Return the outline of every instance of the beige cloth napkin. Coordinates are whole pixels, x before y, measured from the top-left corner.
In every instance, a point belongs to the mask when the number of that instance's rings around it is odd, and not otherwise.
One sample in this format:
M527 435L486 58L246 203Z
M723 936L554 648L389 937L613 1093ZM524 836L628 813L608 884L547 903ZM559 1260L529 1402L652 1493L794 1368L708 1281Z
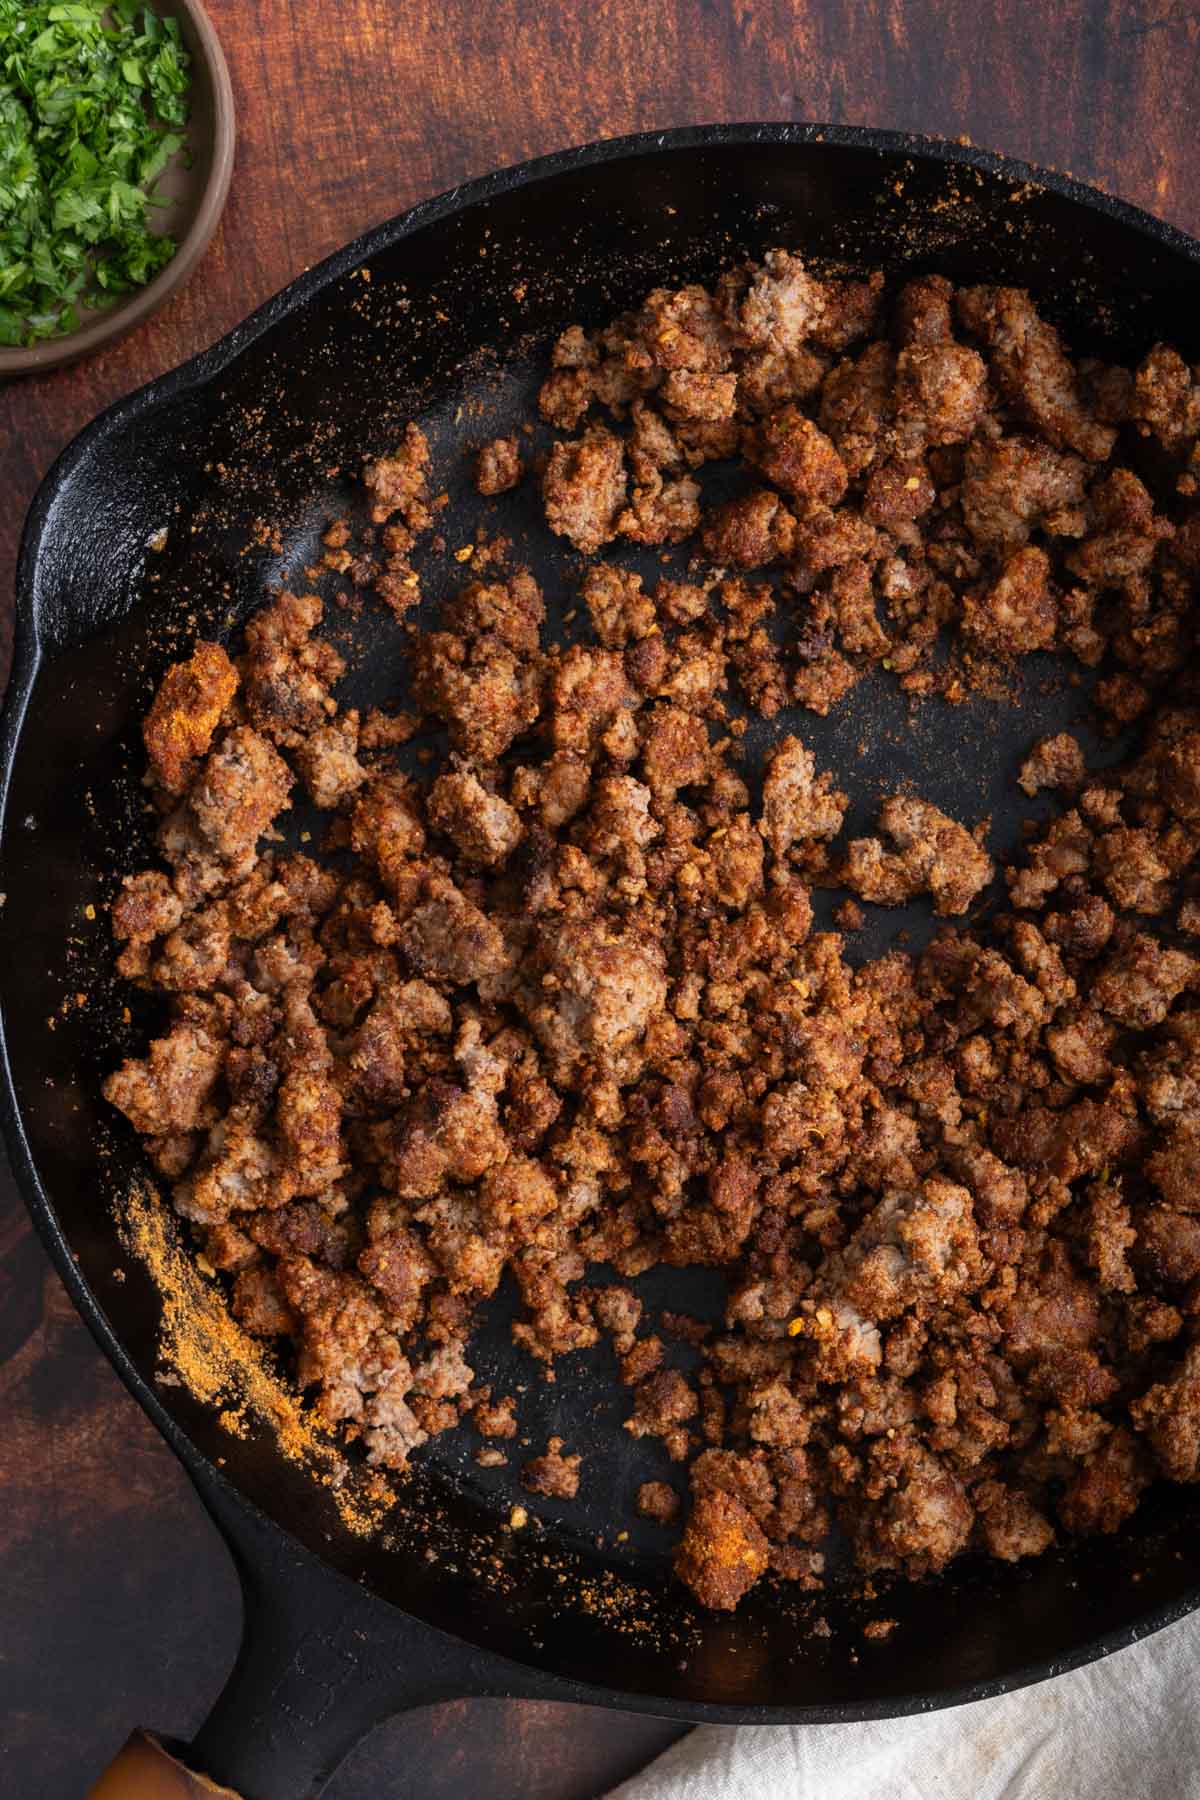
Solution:
M609 1800L1200 1800L1200 1613L1088 1667L1006 1696L911 1718L819 1727L699 1727L611 1795Z

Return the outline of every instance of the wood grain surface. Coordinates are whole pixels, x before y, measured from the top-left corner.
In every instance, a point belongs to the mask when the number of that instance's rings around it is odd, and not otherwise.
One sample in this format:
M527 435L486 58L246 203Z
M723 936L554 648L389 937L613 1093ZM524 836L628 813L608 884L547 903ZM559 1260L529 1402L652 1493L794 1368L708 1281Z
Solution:
M239 158L224 226L191 284L139 334L82 365L0 390L0 652L7 667L14 561L24 509L53 457L100 408L209 344L282 284L365 228L461 180L566 144L628 131L710 120L799 119L862 123L957 136L1077 173L1200 233L1200 7L1185 0L1056 0L1046 9L1011 0L441 0L208 0L229 55L239 111ZM237 1603L229 1560L178 1467L83 1330L31 1234L9 1177L0 1175L0 1793L46 1800L75 1800L135 1722L186 1736L218 1687L235 1645ZM675 1733L669 1726L553 1707L471 1703L412 1715L380 1730L355 1753L328 1790L331 1800L586 1800L640 1765Z

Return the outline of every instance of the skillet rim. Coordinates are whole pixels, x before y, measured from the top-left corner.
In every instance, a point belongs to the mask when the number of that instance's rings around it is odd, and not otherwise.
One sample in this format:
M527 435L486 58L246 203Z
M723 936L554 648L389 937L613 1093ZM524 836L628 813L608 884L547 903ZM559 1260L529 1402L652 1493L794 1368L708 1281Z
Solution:
M41 664L39 562L42 542L61 492L96 441L219 376L255 341L363 262L435 222L567 172L654 153L669 155L717 147L808 144L910 157L1036 186L1114 220L1200 268L1200 241L1144 209L1066 174L971 145L919 134L847 125L794 122L727 122L637 132L555 151L459 184L378 224L296 277L215 343L106 408L61 451L39 485L23 525L16 570L13 660L0 721L0 846L5 832L9 790L22 730ZM74 1306L125 1385L186 1469L211 1515L209 1489L224 1499L218 1527L226 1537L230 1503L347 1589L463 1653L464 1692L510 1691L704 1723L850 1723L925 1713L999 1696L1085 1666L1178 1621L1200 1606L1200 1583L1121 1627L1090 1638L1068 1653L1032 1661L1009 1673L922 1694L813 1706L746 1705L669 1699L581 1682L451 1634L342 1574L254 1504L215 1467L164 1407L133 1361L79 1269L33 1158L18 1104L9 1056L7 1018L0 1006L0 1129L20 1194ZM495 1671L486 1684L479 1679L479 1668Z

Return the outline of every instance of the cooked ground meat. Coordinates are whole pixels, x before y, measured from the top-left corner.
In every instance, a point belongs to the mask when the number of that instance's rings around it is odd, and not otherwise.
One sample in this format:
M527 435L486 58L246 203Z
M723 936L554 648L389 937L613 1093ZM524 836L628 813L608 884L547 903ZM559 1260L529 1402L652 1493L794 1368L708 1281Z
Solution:
M1085 771L1084 756L1077 740L1068 733L1063 732L1050 737L1039 739L1021 766L1018 782L1023 792L1031 797L1043 789L1059 789L1070 791L1082 782Z
M705 552L714 563L731 565L736 568L752 568L776 561L790 553L795 543L795 517L776 494L765 488L738 499L729 501L711 511L705 523L702 540Z
M636 1498L637 1510L642 1517L664 1524L671 1524L678 1515L682 1504L678 1492L667 1482L655 1481L644 1483L639 1487Z
M885 801L880 814L880 827L897 848L891 853L879 839L854 840L847 848L844 883L865 900L886 906L902 904L919 892L930 892L937 914L962 914L993 875L993 864L968 830L927 803L911 796L897 795Z
M828 774L817 774L813 755L795 737L787 737L771 752L763 785L762 830L774 856L782 859L794 844L835 838L840 830L848 798L832 789Z
M516 1402L514 1396L504 1396L500 1401L492 1401L489 1390L474 1406L472 1416L477 1429L484 1437L508 1439L517 1436Z
M556 443L543 478L547 522L552 530L568 538L575 548L587 554L595 551L615 536L617 515L625 496L627 483L621 441L602 427L593 427L577 441Z
M715 1610L733 1610L768 1567L768 1540L747 1507L736 1496L720 1490L697 1494L676 1558L676 1572L703 1605Z
M963 629L986 648L1001 654L1019 654L1049 647L1054 641L1058 613L1049 586L1049 561L1043 550L1029 546L1007 557L994 579L966 594Z
M579 1485L581 1457L577 1454L562 1455L563 1441L560 1437L550 1437L546 1453L525 1462L521 1472L522 1483L530 1492L553 1498L572 1499L577 1495Z
M612 324L560 337L538 407L557 436L540 465L546 525L588 559L616 537L647 546L694 539L688 578L643 579L614 561L575 562L578 629L550 644L538 583L498 559L407 633L413 712L359 715L337 697L344 659L321 634L322 600L283 592L250 617L238 655L203 641L166 673L143 726L162 865L126 877L111 906L121 974L164 997L166 1027L106 1081L247 1330L276 1344L323 1420L391 1469L467 1418L488 1441L518 1435L517 1403L474 1384L469 1351L475 1308L508 1279L521 1299L513 1340L551 1378L557 1358L607 1339L626 1401L625 1429L686 1469L691 1501L675 1567L702 1604L728 1610L765 1574L814 1586L833 1512L863 1567L924 1576L971 1547L1007 1561L1040 1554L1062 1534L1117 1530L1152 1478L1200 1479L1200 963L1173 935L1200 936L1200 715L1187 671L1200 523L1183 473L1199 459L1200 385L1177 352L1158 344L1135 371L1076 362L1024 292L916 277L887 309L881 280L826 281L780 249L703 287L657 290ZM729 708L831 710L866 675L949 696L1047 650L1101 673L1094 693L1109 723L1142 722L1133 757L1094 773L1068 732L1013 746L1023 793L1053 796L1006 869L1007 907L965 925L995 873L981 836L912 792L884 799L877 836L843 841L849 803L795 726L766 751L760 794ZM407 557L435 517L428 442L413 424L395 452L364 467L381 600L403 613L420 597ZM874 905L929 900L945 923L926 947L851 966L838 934L815 930L811 889L840 883ZM629 1283L655 1264L716 1268L728 1283L722 1322L650 1316ZM283 851L277 831L295 795L325 812L331 865ZM554 1437L521 1471L531 1492L572 1498L581 1460ZM477 454L479 492L500 496L521 477L520 439L498 438ZM394 753L426 722L445 730L449 750L404 775ZM705 510L694 470L738 455L746 478ZM670 1524L683 1503L673 1485L649 1480L636 1491L642 1516ZM352 567L350 522L336 520L325 547ZM834 918L855 931L864 912L843 897Z
M484 496L494 496L513 488L520 482L523 472L523 465L519 450L518 440L514 437L499 437L483 446L477 456L475 478L477 490Z
M371 518L379 525L398 514L413 533L425 528L430 522L428 479L431 462L428 442L418 426L411 422L406 428L404 441L392 456L366 464L363 479L372 501Z
M178 793L187 785L200 759L207 752L220 719L238 690L238 673L220 645L199 642L187 662L171 666L164 678L143 724L143 737L155 780L168 793Z
M1117 432L1090 416L1081 394L1077 373L1065 353L1056 330L1039 316L1028 294L1019 289L976 287L961 291L957 306L964 325L982 341L988 353L991 370L1006 397L1054 448L1068 447L1091 461L1103 461L1112 450Z

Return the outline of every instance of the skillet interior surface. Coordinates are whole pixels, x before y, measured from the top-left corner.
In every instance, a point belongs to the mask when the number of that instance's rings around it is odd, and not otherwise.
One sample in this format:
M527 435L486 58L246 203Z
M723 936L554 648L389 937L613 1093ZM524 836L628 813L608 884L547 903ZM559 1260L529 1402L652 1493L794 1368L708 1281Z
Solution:
M211 1378L197 1398L160 1360L161 1292L113 1224L144 1170L136 1143L97 1095L100 1076L143 1043L155 1009L110 980L106 906L118 875L150 861L136 724L164 667L197 633L229 639L272 582L304 585L324 524L352 504L350 475L419 418L451 500L440 525L450 548L470 543L478 524L507 532L561 613L573 605L573 560L538 522L531 493L505 497L498 512L473 493L462 449L530 416L549 337L573 321L598 324L657 284L711 278L728 260L781 242L824 264L1025 283L1079 346L1131 361L1161 337L1200 358L1200 251L1181 236L1077 188L970 152L855 131L736 127L685 132L554 158L418 209L303 279L215 351L106 415L65 455L37 499L22 556L18 660L7 717L0 963L14 1157L44 1234L101 1341L195 1472L214 1466L257 1507L324 1560L421 1619L529 1665L693 1716L715 1706L738 1716L846 1717L963 1699L1080 1661L1192 1607L1200 1578L1196 1501L1181 1489L1150 1498L1128 1531L1014 1569L965 1561L937 1581L872 1593L847 1569L819 1596L757 1590L733 1619L700 1616L669 1576L669 1535L631 1516L634 1487L668 1467L619 1428L624 1409L607 1348L566 1359L550 1389L508 1341L506 1296L490 1311L473 1366L503 1392L521 1386L521 1425L535 1449L555 1430L586 1457L579 1501L528 1504L539 1517L521 1532L506 1530L517 1470L480 1471L466 1429L430 1445L380 1535L348 1531L334 1493L280 1450L276 1434L247 1413L228 1431ZM783 714L770 732L797 728L856 801L849 825L865 824L881 789L905 778L962 819L993 814L993 849L1010 850L1031 804L1014 805L1014 771L1034 735L1066 726L1086 733L1086 695L1043 658L1015 704L910 707L895 688L872 679L828 719ZM402 693L399 627L370 600L358 620L330 609L327 621L352 658L343 694L376 702ZM647 1301L718 1315L722 1287L704 1272L653 1273L637 1284ZM454 558L425 556L423 620L464 577ZM874 955L904 927L920 942L928 912L879 915L862 951ZM886 1642L864 1642L861 1625L882 1613L900 1622Z

